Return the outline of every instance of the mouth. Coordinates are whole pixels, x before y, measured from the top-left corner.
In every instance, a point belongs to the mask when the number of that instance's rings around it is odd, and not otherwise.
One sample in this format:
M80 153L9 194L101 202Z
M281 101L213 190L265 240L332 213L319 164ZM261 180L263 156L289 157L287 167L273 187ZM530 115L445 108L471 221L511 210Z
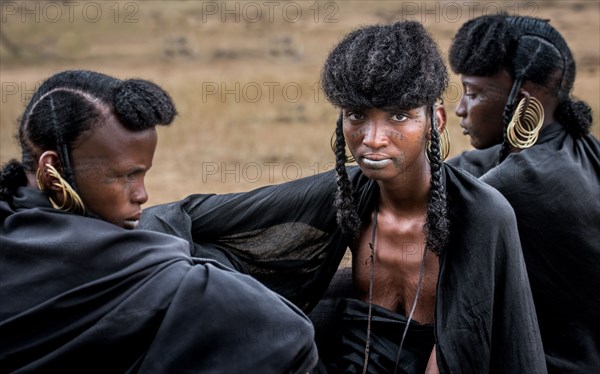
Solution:
M123 227L127 229L134 229L139 225L139 221L141 216L141 213L133 217L125 220L123 222Z
M383 155L373 154L367 154L360 158L363 164L367 167L374 169L380 169L385 167L392 163L392 159L388 157Z
M460 125L462 129L463 135L469 135L469 131L468 128L467 128L462 124L460 124Z

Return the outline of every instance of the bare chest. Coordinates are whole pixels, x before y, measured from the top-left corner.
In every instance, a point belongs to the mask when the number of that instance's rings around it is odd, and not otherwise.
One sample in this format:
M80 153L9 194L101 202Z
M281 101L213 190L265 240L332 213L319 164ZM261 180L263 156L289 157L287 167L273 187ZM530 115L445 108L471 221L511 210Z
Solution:
M423 221L415 220L408 222L393 222L389 220L379 223L376 231L373 255L374 260L372 265L371 256L372 223L364 228L359 239L352 248L353 258L353 280L359 298L368 303L370 283L373 282L373 303L402 314L408 316L417 295L421 273L423 273L413 319L420 323L432 323L434 319L434 313L436 290L439 271L439 264L438 257L428 250L424 258L425 240L425 234L422 229ZM372 276L370 269L374 265Z

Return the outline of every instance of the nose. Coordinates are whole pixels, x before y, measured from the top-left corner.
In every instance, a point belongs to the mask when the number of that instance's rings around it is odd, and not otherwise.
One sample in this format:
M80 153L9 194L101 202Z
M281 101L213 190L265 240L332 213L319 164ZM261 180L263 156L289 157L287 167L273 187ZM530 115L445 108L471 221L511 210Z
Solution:
M467 97L463 94L460 99L455 109L455 114L459 117L466 117L467 113L467 107L466 103Z
M382 148L388 145L389 141L386 129L385 124L379 121L369 121L365 126L363 139L362 143L369 148L374 150Z
M136 183L134 190L133 190L131 195L131 199L134 204L137 204L142 205L147 202L148 198L148 194L145 188L145 185L143 181Z

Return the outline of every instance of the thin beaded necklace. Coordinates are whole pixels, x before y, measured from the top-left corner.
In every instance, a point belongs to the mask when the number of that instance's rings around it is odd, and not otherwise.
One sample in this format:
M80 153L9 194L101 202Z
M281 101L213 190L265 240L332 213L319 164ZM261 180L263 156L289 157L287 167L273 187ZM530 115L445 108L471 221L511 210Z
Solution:
M369 244L370 250L369 260L370 264L369 300L367 326L367 335L364 353L363 374L367 373L368 364L370 349L371 325L372 317L372 305L374 281L375 263L375 243L378 219L379 203L375 205L371 240ZM403 333L396 358L394 373L395 374L397 373L398 366L402 349L412 317L416 308L417 303L420 292L425 271L427 248L425 245L419 273L419 277L416 294Z

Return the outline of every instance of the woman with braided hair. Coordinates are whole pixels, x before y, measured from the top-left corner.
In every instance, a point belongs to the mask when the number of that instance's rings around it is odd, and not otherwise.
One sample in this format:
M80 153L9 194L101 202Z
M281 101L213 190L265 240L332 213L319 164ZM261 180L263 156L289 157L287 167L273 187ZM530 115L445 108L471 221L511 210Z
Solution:
M321 75L326 96L340 111L335 134L336 170L278 185L264 187L250 192L221 195L192 195L182 201L146 209L140 227L175 234L193 243L195 256L214 258L254 277L310 313L317 329L321 368L332 373L421 373L425 372L500 373L542 373L546 371L536 319L512 209L498 191L442 162L441 137L445 124L445 112L439 101L449 81L443 60L433 39L418 22L366 26L350 33L330 52ZM346 296L322 299L348 247L353 251L350 284L336 284ZM346 168L346 143L358 165Z
M464 24L456 35L450 50L450 62L453 70L461 76L465 92L456 110L465 133L471 137L471 143L477 150L467 152L448 162L473 174L502 193L511 204L516 214L520 237L529 276L549 371L553 373L591 373L600 370L600 322L598 318L600 279L598 268L600 259L600 142L589 133L592 119L590 106L571 97L576 70L572 54L563 37L545 19L497 15L476 18Z
M156 125L170 125L177 113L171 99L164 90L149 81L137 79L121 80L91 71L65 71L48 78L31 98L20 123L19 139L22 150L22 162L12 160L1 170L0 189L0 372L179 373L186 372L241 373L305 373L318 363L313 329L307 317L294 306L250 277L232 271L214 262L191 258L189 242L159 233L134 230L140 217L142 204L148 200L143 178L151 166L157 142Z

